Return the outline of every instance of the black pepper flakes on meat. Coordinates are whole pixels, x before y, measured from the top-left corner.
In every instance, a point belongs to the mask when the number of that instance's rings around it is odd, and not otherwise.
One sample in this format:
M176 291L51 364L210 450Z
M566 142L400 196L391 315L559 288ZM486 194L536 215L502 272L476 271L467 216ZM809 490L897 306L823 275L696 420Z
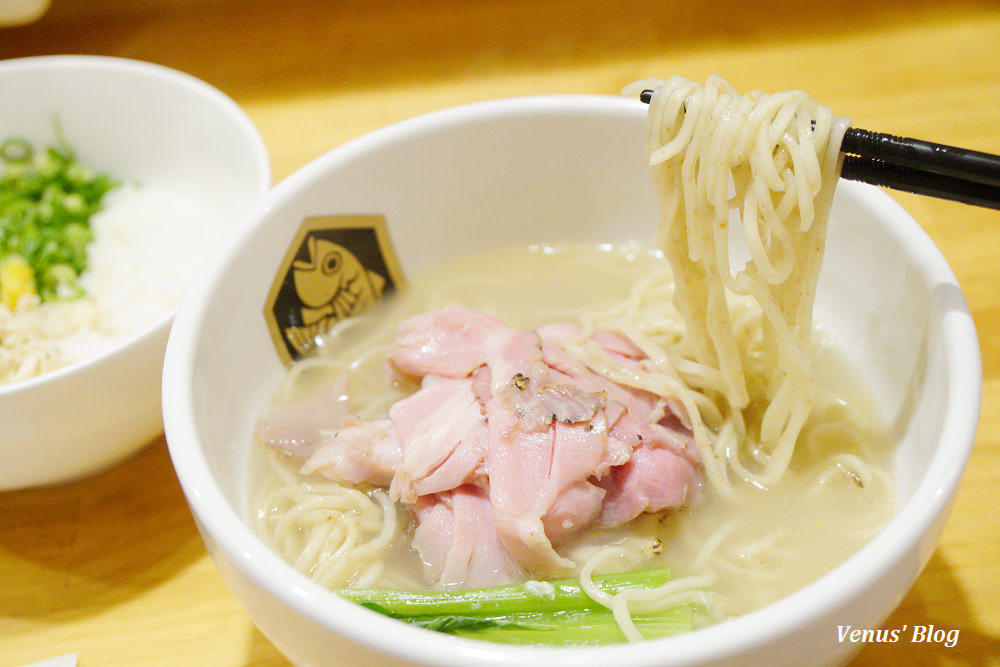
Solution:
M583 426L583 431L588 432L592 431L594 427L592 423L588 423Z
M527 386L530 380L530 378L521 373L516 373L512 378L511 384L519 390L524 390Z

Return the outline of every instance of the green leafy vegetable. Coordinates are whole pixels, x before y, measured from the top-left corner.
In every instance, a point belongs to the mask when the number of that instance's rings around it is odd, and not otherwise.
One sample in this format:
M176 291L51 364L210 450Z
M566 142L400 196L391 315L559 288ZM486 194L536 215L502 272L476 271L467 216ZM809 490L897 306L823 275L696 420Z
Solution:
M403 621L440 632L502 643L556 646L579 646L624 642L625 638L611 612L586 594L577 579L567 579L540 586L513 585L449 591L414 591L367 589L346 589L338 591L340 595L373 610ZM693 625L693 611L690 605L682 604L657 613L631 618L645 638L663 637L690 630ZM670 570L656 568L594 577L596 586L610 594L633 588L652 588L670 581Z
M22 258L32 270L34 283L28 290L38 294L42 301L73 298L82 294L75 280L87 268L87 246L92 239L90 217L101 209L103 197L118 184L106 174L97 174L79 163L64 142L37 152L30 143L20 137L11 137L0 143L0 159L3 169L0 175L0 262L12 256ZM19 294L5 296L4 301L16 301Z

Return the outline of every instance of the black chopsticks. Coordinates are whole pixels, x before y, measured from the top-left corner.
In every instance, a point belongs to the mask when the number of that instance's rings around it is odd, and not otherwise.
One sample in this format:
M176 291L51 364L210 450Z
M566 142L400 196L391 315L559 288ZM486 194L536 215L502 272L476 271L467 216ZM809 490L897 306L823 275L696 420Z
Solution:
M842 178L902 191L1000 210L1000 156L991 154L850 127L846 132L841 147L841 152L845 153L841 174ZM645 90L639 95L642 102L649 103L653 90Z

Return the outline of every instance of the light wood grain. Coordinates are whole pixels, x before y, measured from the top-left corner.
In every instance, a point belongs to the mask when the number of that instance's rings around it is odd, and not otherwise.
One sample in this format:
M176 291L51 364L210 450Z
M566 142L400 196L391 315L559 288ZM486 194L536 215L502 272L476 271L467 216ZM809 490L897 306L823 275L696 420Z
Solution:
M1000 153L1000 4L985 1L877 0L806 4L782 0L752 11L743 0L713 2L570 0L401 0L290 1L152 0L142 3L56 0L49 15L34 25L0 31L0 58L57 53L94 53L149 60L187 71L226 91L248 110L269 147L276 181L346 140L394 121L467 101L546 92L615 94L634 78L680 73L694 80L721 73L740 89L802 88L859 126ZM0 667L12 666L62 653L78 653L82 667L137 665L287 666L223 586L200 540L173 473L162 437L135 457L97 476L56 488L0 493ZM895 193L939 245L965 288L980 334L985 382L981 424L970 464L940 547L885 627L924 625L961 630L956 648L906 642L865 647L853 665L1000 665L1000 337L1000 213Z

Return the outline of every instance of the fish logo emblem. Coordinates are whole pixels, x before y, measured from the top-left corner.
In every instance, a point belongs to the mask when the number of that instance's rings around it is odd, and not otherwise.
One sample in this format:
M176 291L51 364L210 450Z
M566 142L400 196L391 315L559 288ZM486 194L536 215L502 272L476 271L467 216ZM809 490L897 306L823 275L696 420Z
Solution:
M349 216L326 216L305 219L288 251L273 285L265 307L265 317L280 356L287 364L305 355L316 346L318 339L338 322L359 312L402 283L402 275L391 246L384 218L380 216L353 215Z
M303 304L302 317L304 324L311 325L330 318L338 320L358 311L380 297L386 281L381 275L364 267L352 253L343 246L311 235L308 239L309 259L293 261L293 278L297 293Z

